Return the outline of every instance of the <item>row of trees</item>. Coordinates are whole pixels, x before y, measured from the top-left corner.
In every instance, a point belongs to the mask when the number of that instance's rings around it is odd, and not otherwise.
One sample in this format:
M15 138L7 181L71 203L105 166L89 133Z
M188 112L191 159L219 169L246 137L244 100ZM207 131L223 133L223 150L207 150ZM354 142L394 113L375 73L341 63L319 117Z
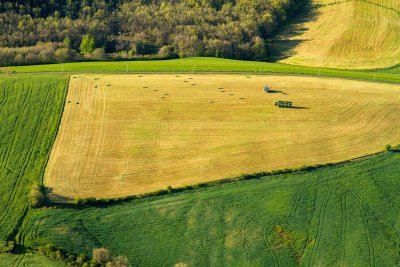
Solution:
M158 57L165 58L195 56L210 56L241 59L264 60L268 57L267 53L266 40L282 22L299 9L308 0L176 0L172 1L156 0L129 1L125 0L104 0L24 1L3 1L0 5L0 47L17 48L52 46L52 56L47 59L48 63L60 60L61 50L55 55L56 50L63 49L66 61L80 60L82 55L96 59L98 56L89 56L97 49L97 54L106 53L112 58L123 59L138 57ZM29 56L23 55L24 59L7 60L20 64L28 64L33 60ZM39 56L41 62L46 61L46 56ZM21 55L20 51L15 50L14 56ZM1 65L6 65L3 59Z

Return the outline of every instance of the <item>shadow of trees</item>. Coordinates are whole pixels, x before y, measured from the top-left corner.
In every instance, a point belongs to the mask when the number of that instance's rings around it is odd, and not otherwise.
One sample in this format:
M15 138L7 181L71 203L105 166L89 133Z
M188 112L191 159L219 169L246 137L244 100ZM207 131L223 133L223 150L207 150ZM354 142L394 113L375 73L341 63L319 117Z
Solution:
M295 55L295 48L305 41L305 39L299 39L293 40L292 38L300 35L310 29L304 27L304 23L316 21L320 13L319 8L322 6L320 5L313 4L311 0L308 0L304 6L300 9L298 14L287 21L286 25L276 32L274 34L271 38L267 45L269 60L273 62L291 57L291 56Z

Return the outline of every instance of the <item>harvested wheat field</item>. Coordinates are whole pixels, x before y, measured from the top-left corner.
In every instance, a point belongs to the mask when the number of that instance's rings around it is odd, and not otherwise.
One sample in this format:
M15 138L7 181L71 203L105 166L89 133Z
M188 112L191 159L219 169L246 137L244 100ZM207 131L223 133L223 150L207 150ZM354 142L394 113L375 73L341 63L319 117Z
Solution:
M79 75L71 78L64 114L45 174L45 186L52 188L52 199L83 197L116 197L144 193L172 186L174 187L237 176L243 173L248 173L345 160L382 150L387 143L397 144L400 140L400 129L398 125L400 118L400 86L338 79L280 76L200 75L155 75ZM294 108L279 108L272 105L275 100L293 101ZM275 91L267 94L263 92L263 85L270 85Z
M284 48L282 63L301 65L359 69L378 68L392 66L399 63L400 53L400 22L399 18L400 10L400 0L380 0L362 1L352 0L348 1L326 0L313 0L314 6L309 13L298 19L288 26L277 39L278 47Z

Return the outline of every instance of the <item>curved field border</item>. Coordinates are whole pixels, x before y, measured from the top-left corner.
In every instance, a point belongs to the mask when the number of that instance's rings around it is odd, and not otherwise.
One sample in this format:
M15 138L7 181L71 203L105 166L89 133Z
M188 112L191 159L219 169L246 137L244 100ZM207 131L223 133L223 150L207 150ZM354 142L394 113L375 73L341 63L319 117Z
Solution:
M400 76L395 65L394 67L385 69L363 70L364 71L354 70L323 68L298 66L285 64L261 62L233 60L217 58L198 57L168 60L128 61L92 62L80 62L60 64L52 64L25 66L17 66L0 68L0 75L41 74L60 74L91 73L114 74L156 73L220 73L243 74L279 74L316 77L329 77L390 83L400 84Z

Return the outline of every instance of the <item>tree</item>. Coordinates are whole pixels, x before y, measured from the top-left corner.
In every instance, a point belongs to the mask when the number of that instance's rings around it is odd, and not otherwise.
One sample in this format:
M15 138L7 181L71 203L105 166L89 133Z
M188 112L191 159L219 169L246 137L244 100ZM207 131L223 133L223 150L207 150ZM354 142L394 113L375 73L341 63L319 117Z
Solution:
M161 47L158 53L158 57L161 58L173 58L177 57L177 54L174 52L173 47L168 46L164 46L162 47Z
M54 55L58 63L63 63L68 61L73 58L72 57L71 54L70 49L66 48L60 48L56 50Z
M91 54L91 57L92 59L104 61L107 60L107 56L105 52L104 48L99 48L95 49Z
M255 59L262 60L266 59L267 55L266 52L266 48L264 40L261 37L257 36L254 38L253 39L253 44L254 42L253 48L255 56Z
M45 196L41 187L40 186L35 184L35 185L32 186L30 194L29 202L31 207L39 207L45 204Z
M82 54L89 54L93 52L95 47L95 44L94 39L91 35L87 34L85 35L84 35L80 46L80 50Z

